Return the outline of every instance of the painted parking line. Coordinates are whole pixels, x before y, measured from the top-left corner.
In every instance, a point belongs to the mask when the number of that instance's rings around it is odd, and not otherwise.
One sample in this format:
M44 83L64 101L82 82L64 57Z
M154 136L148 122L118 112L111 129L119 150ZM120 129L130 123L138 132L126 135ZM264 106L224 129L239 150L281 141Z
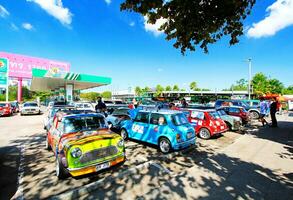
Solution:
M176 175L174 174L176 173L172 172L168 169L164 167L158 163L154 162L152 162L151 165L155 166L155 167L164 172L172 176Z
M17 189L17 190L15 194L11 199L23 200L24 199L23 190L22 183L23 185L24 170L24 166L25 150L25 145L21 145L19 146L20 152L20 157L18 171Z

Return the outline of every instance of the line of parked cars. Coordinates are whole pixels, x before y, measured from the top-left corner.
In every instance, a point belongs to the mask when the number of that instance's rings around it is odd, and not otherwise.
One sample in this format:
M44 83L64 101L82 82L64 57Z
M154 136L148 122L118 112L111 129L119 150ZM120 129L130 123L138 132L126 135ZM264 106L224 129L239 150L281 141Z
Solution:
M12 116L14 112L15 113L20 113L20 115L28 115L37 114L41 114L41 110L39 106L36 102L26 102L21 105L20 106L18 102L0 102L0 116Z
M46 149L52 150L56 158L56 175L60 178L64 178L68 176L79 176L99 171L116 165L121 164L125 161L125 150L124 141L128 139L151 144L157 146L162 153L168 153L173 150L178 150L195 145L197 136L206 139L222 134L229 130L236 131L241 130L242 126L250 120L250 114L244 107L232 105L218 104L214 107L204 107L200 105L195 105L183 108L172 110L165 106L161 103L157 105L141 105L135 109L130 109L127 105L122 103L117 106L111 105L108 115L94 112L93 109L87 109L86 103L77 103L69 105L61 105L57 103L48 107L48 114L44 120L44 128L47 132L46 137Z

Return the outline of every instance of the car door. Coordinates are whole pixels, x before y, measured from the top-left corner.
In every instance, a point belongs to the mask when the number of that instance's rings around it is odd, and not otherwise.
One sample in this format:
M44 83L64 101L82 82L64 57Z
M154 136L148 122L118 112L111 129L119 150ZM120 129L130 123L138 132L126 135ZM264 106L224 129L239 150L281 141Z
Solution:
M149 126L149 113L147 112L139 112L136 116L133 122L131 129L131 133L130 137L141 141L146 141L147 137L148 130Z
M158 138L162 135L167 132L167 122L166 117L162 114L157 113L153 113L150 115L150 119L149 128L148 134L145 134L147 138L145 139L149 142L154 144L158 144Z
M53 129L52 136L52 148L56 154L58 151L58 147L59 141L63 131L64 125L62 121L57 121L57 125L54 127L57 127Z

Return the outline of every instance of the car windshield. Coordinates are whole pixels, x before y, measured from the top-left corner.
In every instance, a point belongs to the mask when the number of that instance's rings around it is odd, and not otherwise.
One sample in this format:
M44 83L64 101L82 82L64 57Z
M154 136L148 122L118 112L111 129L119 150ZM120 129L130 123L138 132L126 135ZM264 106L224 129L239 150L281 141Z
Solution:
M223 110L218 110L217 113L221 116L227 115L225 111Z
M124 102L120 101L115 101L115 104L126 104Z
M4 103L0 103L0 107L5 107L7 105Z
M83 116L79 117L75 117L65 118L64 123L65 126L64 131L65 133L69 133L81 131L90 130L96 130L102 128L107 128L107 126L103 117L99 116Z
M25 102L24 107L37 107L38 106L37 103L26 103Z
M17 103L15 102L11 102L12 107L13 106L17 106Z
M177 126L178 126L182 125L187 124L189 123L185 115L186 114L181 113L180 114L176 114L171 116L172 120L173 123Z
M217 119L221 118L220 117L220 116L217 112L213 111L215 112L209 112L209 114L212 118Z
M104 101L105 104L113 104L113 102L111 101Z
M119 109L115 110L112 114L113 115L128 115L128 113L129 109Z

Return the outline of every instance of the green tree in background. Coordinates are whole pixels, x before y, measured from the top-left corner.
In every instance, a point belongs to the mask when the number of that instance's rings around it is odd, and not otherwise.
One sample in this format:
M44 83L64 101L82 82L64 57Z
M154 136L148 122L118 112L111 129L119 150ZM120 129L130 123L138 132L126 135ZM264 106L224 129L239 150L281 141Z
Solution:
M164 87L158 84L156 87L156 90L155 97L159 97L164 90Z
M205 0L181 0L167 0L124 0L119 9L136 12L147 18L147 23L154 24L159 20L163 20L163 24L158 29L166 34L165 40L176 42L172 45L184 54L186 50L195 51L197 46L205 51L203 52L208 52L208 45L217 42L223 37L230 37L229 44L233 45L239 42L239 36L243 35L243 20L249 15L256 0L223 0L219 1Z
M256 95L273 94L281 94L284 90L284 86L282 82L281 82L277 79L271 79L266 76L262 73L256 73L252 80L252 84L254 92Z
M247 91L248 89L248 81L243 78L241 79L237 81L236 80L236 84L231 86L229 90L238 91Z
M286 95L293 95L293 85L292 85L288 87L283 89L282 93Z
M191 91L196 91L197 87L197 83L194 81L190 83L189 87Z
M171 91L172 89L172 87L168 85L169 86L166 86L165 90L167 91Z
M142 90L138 85L136 88L135 86L135 93L137 96L141 96Z
M174 85L173 87L173 91L179 91L180 90L178 85Z
M80 98L81 98L88 101L96 101L98 97L99 97L102 95L96 92L88 92L86 93L82 93L80 94Z
M105 99L111 99L112 97L112 92L110 91L106 91L102 92L101 96Z

